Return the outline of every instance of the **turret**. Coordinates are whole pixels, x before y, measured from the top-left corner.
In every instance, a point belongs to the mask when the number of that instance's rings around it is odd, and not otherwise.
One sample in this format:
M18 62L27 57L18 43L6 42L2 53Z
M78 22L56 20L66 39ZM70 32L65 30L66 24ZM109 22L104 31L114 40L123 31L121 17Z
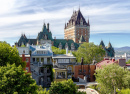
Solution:
M47 23L47 29L49 33L49 23Z

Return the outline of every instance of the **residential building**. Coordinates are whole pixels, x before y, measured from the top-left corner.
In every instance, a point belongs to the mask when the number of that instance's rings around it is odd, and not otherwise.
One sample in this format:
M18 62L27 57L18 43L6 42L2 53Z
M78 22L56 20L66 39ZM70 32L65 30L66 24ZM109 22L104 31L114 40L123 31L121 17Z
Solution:
M105 59L101 61L96 64L96 69L102 69L104 65L105 66L112 64L117 64L122 67L126 67L126 60L124 59L119 59L115 61L115 59L103 58Z
M26 67L27 68L23 69L27 71L27 73L31 73L30 68L30 59L29 48L27 47L17 47L19 54L20 58L21 56L22 61L25 61L26 63Z
M31 68L32 78L36 80L37 85L40 85L44 87L49 87L51 83L52 77L52 57L53 53L51 49L51 44L46 43L43 45L29 45L30 52L31 54L30 53L31 57Z
M74 74L74 66L76 63L76 57L73 56L72 53L68 53L68 49L66 49L66 54L56 54L58 55L54 54L52 58L53 58L53 67L56 68L60 68L58 70L62 69L66 69L67 71L67 77L68 79L72 78L72 77Z
M95 76L94 75L96 67L94 64L90 64L92 65L75 65L74 68L74 78L78 78L86 80L86 82L91 82L95 81ZM79 82L80 82L80 81L79 80Z
M126 59L126 62L130 60L130 55L126 53L122 54L124 55L115 55L115 60L122 59Z
M64 68L53 68L54 70L54 81L62 81L67 80L67 69L66 68L62 69Z

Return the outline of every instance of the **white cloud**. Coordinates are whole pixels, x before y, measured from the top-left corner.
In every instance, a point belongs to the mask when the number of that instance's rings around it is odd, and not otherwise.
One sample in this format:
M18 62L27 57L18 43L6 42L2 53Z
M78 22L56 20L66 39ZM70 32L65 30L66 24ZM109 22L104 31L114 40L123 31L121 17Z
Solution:
M0 0L0 37L1 39L0 40L5 40L10 37L10 38L14 37L18 39L21 34L22 33L23 33L27 34L27 38L30 34L30 38L32 36L37 36L37 34L42 28L43 20L50 23L50 27L53 36L56 36L58 31L58 33L60 38L63 37L64 37L64 25L65 21L67 22L70 18L73 12L73 8L77 10L78 10L78 8L79 2L75 2L74 4L71 0L71 4L69 1L64 3L64 2L57 1L57 3L54 2L56 1L53 1L45 3L45 1L41 2L42 3L37 4L38 2L34 0L36 4L33 5L33 1L21 0ZM123 4L122 2L111 4L107 4L107 2L102 4L102 1L99 1L95 3L91 1L91 5L90 3L88 6L84 0L82 1L84 2L80 1L80 5L84 5L80 7L80 9L87 21L88 16L89 16L91 28L90 27L91 33L104 33L104 31L108 33L115 32L127 31L130 30L129 24L130 19L128 15L130 15L130 9L124 6L129 6L130 4L125 2ZM28 13L28 11L30 12L32 13Z

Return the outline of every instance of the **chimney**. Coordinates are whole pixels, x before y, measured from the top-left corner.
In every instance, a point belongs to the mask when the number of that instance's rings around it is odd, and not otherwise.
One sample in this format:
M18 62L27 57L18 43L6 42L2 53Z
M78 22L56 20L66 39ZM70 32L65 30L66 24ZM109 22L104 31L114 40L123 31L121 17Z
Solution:
M25 54L23 52L22 57L22 61L25 61Z
M49 23L47 23L47 28L49 32Z
M118 59L119 66L123 66L121 67L126 66L126 59Z
M104 59L105 60L109 60L106 56Z
M116 59L112 59L112 62L116 61L114 60Z
M56 40L56 37L54 37L54 40Z
M68 54L68 47L66 47L66 54Z

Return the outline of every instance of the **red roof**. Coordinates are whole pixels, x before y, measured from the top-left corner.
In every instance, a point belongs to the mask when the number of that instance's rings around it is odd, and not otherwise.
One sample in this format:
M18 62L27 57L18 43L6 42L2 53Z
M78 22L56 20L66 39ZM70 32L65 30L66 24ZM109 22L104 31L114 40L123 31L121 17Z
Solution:
M108 64L118 63L114 61L114 62L111 60L103 60L96 64L96 67L100 67L99 68L104 65L110 65Z
M126 64L126 66L130 66L130 64Z

